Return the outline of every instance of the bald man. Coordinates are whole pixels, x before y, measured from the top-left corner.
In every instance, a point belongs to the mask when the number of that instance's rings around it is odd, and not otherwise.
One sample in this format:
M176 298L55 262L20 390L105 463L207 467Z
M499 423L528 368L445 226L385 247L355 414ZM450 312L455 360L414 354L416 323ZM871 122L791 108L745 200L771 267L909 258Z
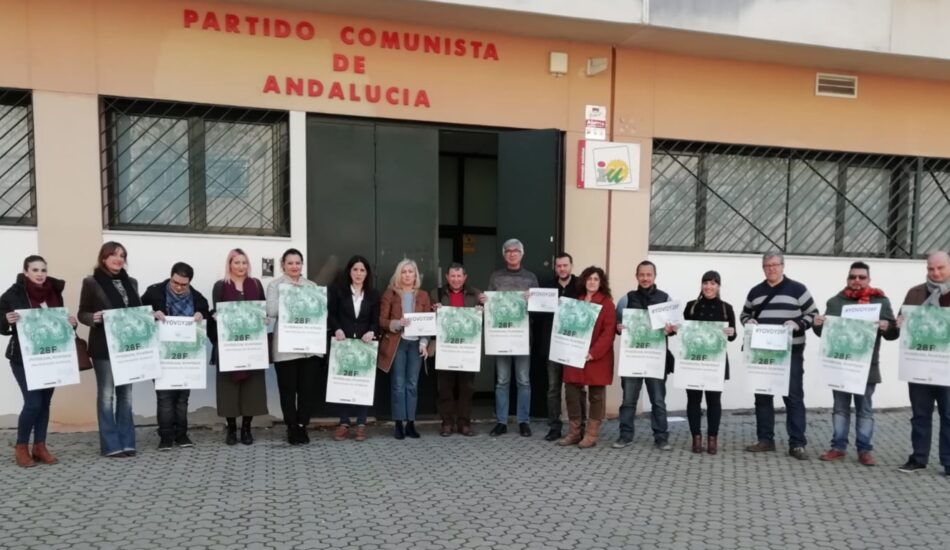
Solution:
M940 419L939 440L939 458L946 474L950 477L950 387L925 384L909 383L909 395L912 409L911 436L913 451L905 464L898 469L903 472L911 473L926 468L929 459L932 436L932 419L935 402ZM904 305L927 305L941 307L950 307L950 255L942 251L930 253L927 258L927 279L925 283L911 288L905 297ZM904 314L898 317L898 326L902 326L905 320Z

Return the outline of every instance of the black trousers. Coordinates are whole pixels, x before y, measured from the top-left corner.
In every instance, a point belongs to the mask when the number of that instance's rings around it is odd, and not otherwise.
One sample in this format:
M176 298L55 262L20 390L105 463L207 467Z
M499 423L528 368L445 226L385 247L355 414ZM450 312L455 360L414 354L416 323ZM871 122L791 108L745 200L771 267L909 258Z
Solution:
M316 383L318 374L319 358L315 356L287 361L274 362L276 372L280 399L280 404L284 421L287 426L309 424L316 399Z
M707 411L708 436L718 436L720 422L722 410L721 405L721 392L696 390L686 390L688 399L687 404L687 414L691 435L702 435L701 424L701 405L704 392L706 397Z

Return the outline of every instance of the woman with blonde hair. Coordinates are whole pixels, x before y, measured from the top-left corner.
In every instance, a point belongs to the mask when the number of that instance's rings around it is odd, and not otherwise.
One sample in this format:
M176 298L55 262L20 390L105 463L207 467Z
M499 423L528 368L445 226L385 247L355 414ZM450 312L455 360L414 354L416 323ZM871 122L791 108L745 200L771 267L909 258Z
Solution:
M404 332L410 321L404 318L404 312L431 312L431 301L427 293L421 290L421 276L415 261L403 258L397 265L388 287L381 298L379 324L382 335L378 357L378 369L391 374L392 415L395 422L394 437L398 439L418 438L419 434L414 425L418 395L418 380L422 363L428 356L427 352L428 338L405 336Z
M242 416L240 442L245 445L252 445L251 424L254 416L264 415L268 413L267 407L265 373L261 370L234 372L223 372L219 371L217 375L216 391L218 415L227 418L226 444L235 445L238 441L237 435L236 416ZM235 248L228 253L225 269L224 278L214 284L212 292L213 307L216 308L218 303L236 301L265 301L265 292L262 283L257 279L252 277L248 256L241 248ZM213 362L218 365L217 338L215 338L213 356Z

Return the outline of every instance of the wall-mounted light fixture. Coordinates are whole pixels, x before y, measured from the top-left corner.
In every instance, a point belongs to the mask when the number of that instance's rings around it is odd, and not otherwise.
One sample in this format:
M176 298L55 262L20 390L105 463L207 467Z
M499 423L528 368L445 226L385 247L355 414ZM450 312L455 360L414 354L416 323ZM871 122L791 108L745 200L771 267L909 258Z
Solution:
M550 52L549 71L554 76L559 77L567 74L568 68L568 54L564 52Z
M607 70L608 66L608 58L587 58L586 71L585 71L587 76L593 76L601 73Z

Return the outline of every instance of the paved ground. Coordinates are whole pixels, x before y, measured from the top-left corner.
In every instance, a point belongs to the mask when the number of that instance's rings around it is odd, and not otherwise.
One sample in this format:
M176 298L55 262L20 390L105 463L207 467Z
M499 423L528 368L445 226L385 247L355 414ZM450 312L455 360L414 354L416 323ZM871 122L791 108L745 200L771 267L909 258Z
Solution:
M496 440L485 435L490 425L480 424L477 438L438 438L435 425L426 426L421 440L394 441L386 428L374 429L367 443L329 441L329 432L320 432L310 446L291 448L282 440L283 429L257 430L255 445L226 447L220 431L195 430L196 448L157 453L154 429L139 429L140 456L121 460L99 458L96 433L52 435L50 442L63 463L24 470L15 466L9 453L0 467L0 546L7 549L34 548L396 548L419 549L482 548L888 548L947 548L950 532L950 479L936 466L912 475L896 471L908 451L908 411L879 413L876 440L880 467L860 467L852 454L845 462L823 463L816 458L830 436L828 412L809 412L810 462L798 462L781 452L753 456L740 450L754 436L754 416L726 413L721 434L723 450L717 457L691 455L685 421L671 424L673 452L655 451L647 434L648 420L640 417L635 445L619 451L602 444L593 450L563 449L542 440L544 425L535 422L535 436L528 440L511 433ZM616 420L605 428L607 444L618 433ZM14 434L5 430L0 436L5 448L13 444Z

